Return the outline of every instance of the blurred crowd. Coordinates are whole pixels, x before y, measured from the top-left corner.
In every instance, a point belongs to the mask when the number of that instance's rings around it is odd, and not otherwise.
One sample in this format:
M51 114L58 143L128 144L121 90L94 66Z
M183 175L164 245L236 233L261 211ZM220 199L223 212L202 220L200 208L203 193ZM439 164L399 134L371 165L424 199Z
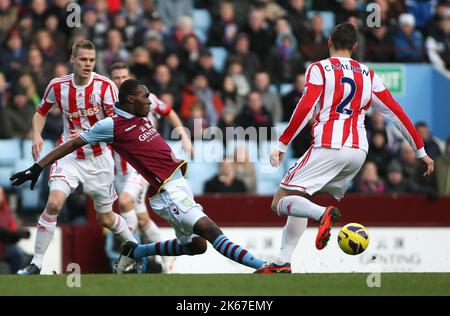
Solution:
M363 62L431 63L443 71L450 70L450 0L377 0L380 27L367 27L367 21L374 21L366 7L373 1L355 0L159 0L103 0L77 1L80 9L66 11L70 0L0 0L0 138L30 138L31 119L48 83L53 77L71 73L69 58L72 44L79 39L90 39L97 47L96 72L108 76L111 65L117 62L127 63L134 77L143 81L165 102L171 105L193 132L195 118L203 119L201 129L216 125L223 130L227 127L269 127L288 121L303 90L305 80L304 71L310 63L328 57L327 37L334 24L352 22L358 30L358 48L353 57ZM377 113L371 112L366 121L371 147L367 162L351 189L356 192L373 193L391 192L400 193L450 194L450 144L434 137L424 122L416 124L432 159L437 159L437 174L431 178L420 177L421 167L415 159L411 148L403 143L400 135ZM249 163L235 167L233 162L226 161L221 164L218 174L205 185L205 192L256 192L255 171ZM44 138L57 141L62 129L62 117L56 108L49 113L43 134ZM310 146L310 124L292 144L297 158ZM158 127L165 138L170 135L170 127L162 121Z

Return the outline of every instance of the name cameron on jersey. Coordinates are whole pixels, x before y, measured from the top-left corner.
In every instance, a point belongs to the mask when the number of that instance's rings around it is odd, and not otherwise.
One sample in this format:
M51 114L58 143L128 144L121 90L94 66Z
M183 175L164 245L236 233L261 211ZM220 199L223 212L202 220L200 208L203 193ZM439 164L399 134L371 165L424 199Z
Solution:
M325 71L339 70L346 69L344 70L349 70L355 72L368 76L370 75L370 72L368 70L364 70L359 67L351 66L353 65L343 64L335 64L337 65L331 64L333 65L327 65L324 67Z

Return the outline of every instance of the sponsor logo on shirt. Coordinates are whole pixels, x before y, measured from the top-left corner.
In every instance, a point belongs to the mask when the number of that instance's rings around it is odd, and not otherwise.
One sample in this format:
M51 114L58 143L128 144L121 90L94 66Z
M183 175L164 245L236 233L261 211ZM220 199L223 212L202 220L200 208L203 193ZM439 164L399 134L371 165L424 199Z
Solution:
M99 106L97 105L96 105L91 108L87 109L83 108L79 109L78 110L73 112L65 111L64 111L66 116L70 119L72 119L82 117L88 117L95 116L100 110Z

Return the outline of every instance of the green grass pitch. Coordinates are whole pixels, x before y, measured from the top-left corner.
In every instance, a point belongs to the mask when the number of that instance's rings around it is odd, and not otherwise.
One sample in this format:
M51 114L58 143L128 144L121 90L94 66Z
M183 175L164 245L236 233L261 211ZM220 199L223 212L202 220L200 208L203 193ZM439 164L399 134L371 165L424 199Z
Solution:
M363 273L341 274L330 274L255 275L251 274L211 274L121 275L81 275L81 288L71 288L66 285L68 275L30 276L0 276L0 295L137 295L206 296L262 296L335 295L450 295L450 273L381 273L381 287L369 288L366 282L368 275Z

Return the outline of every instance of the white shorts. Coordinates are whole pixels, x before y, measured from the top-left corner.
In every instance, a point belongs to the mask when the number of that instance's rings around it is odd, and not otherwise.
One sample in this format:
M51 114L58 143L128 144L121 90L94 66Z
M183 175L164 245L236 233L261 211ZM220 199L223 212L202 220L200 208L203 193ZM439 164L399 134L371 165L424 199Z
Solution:
M129 175L129 173L125 174L115 175L114 181L114 185L116 192L120 195L123 191Z
M126 192L132 196L135 202L135 206L134 208L136 213L138 214L147 212L147 207L146 209L145 201L147 190L149 185L145 178L138 173L137 171L133 170L128 175L127 180L123 188L122 192Z
M111 154L108 152L99 156L81 160L72 155L68 155L55 162L51 167L50 171L49 180L50 191L58 190L64 192L68 195L72 193L78 186L81 182L83 185L83 192L92 198L97 212L102 213L112 211L112 203L116 200L117 196L113 183L114 179L114 164Z
M298 190L312 195L317 192L327 192L331 194L338 200L342 199L351 181L357 174L363 165L366 158L366 152L361 149L346 147L345 146L340 149L332 149L316 147L312 147L297 161L293 164L281 182L280 187L289 190Z
M179 242L183 245L191 242L192 238L198 236L193 233L194 224L201 218L206 216L203 212L202 206L194 201L192 191L186 179L182 176L180 171L177 171L174 175L172 179L167 182L156 196L149 200L153 210L157 215L167 220L175 230L175 233Z

